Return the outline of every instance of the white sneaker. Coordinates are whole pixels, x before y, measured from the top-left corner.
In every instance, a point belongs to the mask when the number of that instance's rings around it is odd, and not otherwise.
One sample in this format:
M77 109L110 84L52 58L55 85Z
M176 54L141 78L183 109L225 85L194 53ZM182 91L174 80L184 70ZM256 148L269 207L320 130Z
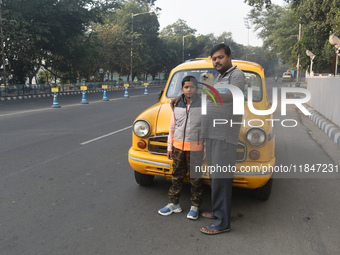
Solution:
M167 216L173 213L178 213L182 211L182 207L181 209L180 204L175 205L172 203L168 203L167 205L159 210L158 213L164 216Z
M191 206L189 213L187 214L187 218L190 219L194 220L198 219L199 212L199 208L195 206Z

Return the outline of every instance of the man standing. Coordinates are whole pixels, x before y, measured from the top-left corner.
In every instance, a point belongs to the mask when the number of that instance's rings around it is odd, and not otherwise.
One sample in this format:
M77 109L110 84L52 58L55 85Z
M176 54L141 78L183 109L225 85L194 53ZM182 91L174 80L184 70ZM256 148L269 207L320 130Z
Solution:
M214 68L220 73L214 82L214 88L218 91L223 104L215 106L213 102L208 100L207 105L207 114L202 116L201 128L202 138L206 138L206 156L208 166L221 167L226 166L229 170L235 165L238 140L241 125L242 115L233 115L233 96L231 92L222 85L230 84L239 87L243 92L245 83L245 77L243 72L232 65L232 56L229 46L222 43L213 47L210 54ZM212 211L202 213L202 216L214 220L213 224L201 229L201 232L207 234L217 234L230 231L231 202L233 178L234 176L233 172L215 172L210 174L211 188L211 195ZM214 119L221 119L228 120L228 125L217 125L214 127L213 123Z

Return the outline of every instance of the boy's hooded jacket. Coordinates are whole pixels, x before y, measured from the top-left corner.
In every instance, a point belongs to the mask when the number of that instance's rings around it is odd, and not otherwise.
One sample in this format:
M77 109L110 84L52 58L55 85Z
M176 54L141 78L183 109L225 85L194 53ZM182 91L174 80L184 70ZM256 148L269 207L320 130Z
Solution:
M175 122L176 120L174 134L173 145L175 148L180 149L186 151L197 151L202 150L203 146L203 142L201 138L201 132L200 134L201 124L201 99L199 95L195 94L191 97L192 101L188 110L185 100L185 96L183 94L180 100L174 110Z

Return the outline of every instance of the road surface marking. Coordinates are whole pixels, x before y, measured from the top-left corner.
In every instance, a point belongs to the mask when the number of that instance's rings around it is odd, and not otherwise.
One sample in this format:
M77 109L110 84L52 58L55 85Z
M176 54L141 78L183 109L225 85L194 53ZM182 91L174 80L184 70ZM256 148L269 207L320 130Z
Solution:
M121 132L125 130L130 129L132 128L132 124L131 126L126 127L116 131L112 132L96 138L90 140L79 144L84 145L85 145L96 141L104 138L115 134Z

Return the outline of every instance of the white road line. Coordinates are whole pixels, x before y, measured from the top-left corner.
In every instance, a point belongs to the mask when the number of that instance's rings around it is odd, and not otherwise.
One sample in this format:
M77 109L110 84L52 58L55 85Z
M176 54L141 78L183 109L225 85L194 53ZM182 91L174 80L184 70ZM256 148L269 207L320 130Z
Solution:
M0 117L10 116L20 114L30 113L33 112L37 112L52 109L50 108L42 108L44 109L29 110L28 111L14 112L5 114L1 114Z
M82 143L79 144L81 145L85 145L90 143L104 138L112 135L123 131L129 129L133 128L132 127L132 125L127 127L126 127L116 131L112 132L96 138L90 140Z

